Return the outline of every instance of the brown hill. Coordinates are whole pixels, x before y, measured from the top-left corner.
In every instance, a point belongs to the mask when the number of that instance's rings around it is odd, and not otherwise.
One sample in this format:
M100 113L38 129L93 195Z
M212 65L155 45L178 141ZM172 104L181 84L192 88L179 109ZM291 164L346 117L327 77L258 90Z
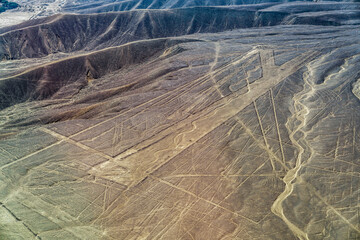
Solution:
M145 10L129 12L81 15L58 15L25 23L2 30L1 38L0 87L0 239L84 239L105 240L149 239L264 240L287 239L316 240L359 239L360 93L360 41L357 4L317 3L285 3L253 6L233 6L229 8L190 8L174 10Z

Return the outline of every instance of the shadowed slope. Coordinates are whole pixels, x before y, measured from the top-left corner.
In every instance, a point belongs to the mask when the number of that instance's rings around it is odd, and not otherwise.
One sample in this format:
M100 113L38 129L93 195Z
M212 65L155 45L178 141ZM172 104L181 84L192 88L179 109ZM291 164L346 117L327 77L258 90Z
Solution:
M0 110L17 103L27 100L42 100L50 97L57 98L70 98L76 94L92 80L129 65L143 62L157 53L180 42L192 41L187 39L177 40L159 39L155 40L142 41L131 43L117 47L113 47L94 52L57 61L52 63L26 70L25 72L6 78L0 80Z
M359 78L359 34L353 26L328 27L308 26L278 26L264 28L239 30L214 34L197 34L198 41L189 41L181 37L170 40L161 39L134 43L64 60L48 65L51 70L46 89L66 79L90 83L79 91L70 83L47 99L15 104L0 111L0 214L8 220L0 223L1 234L4 238L79 239L207 239L211 240L256 239L262 240L277 239L355 239L360 235L358 210L359 182L359 100L352 92L353 85ZM43 79L46 66L32 75L24 74L26 78ZM122 55L135 63L123 65ZM66 68L72 69L75 77L62 71ZM338 63L333 59L344 59Z
M0 91L0 239L138 240L142 239L207 240L358 240L360 236L360 110L360 40L357 4L340 3L285 3L248 6L190 8L171 10L138 10L130 12L82 15L62 15L36 20L2 30L0 48L3 59L0 63ZM181 1L138 1L145 4L179 3ZM205 5L211 1L198 1Z
M91 15L60 15L54 19L52 18L47 21L41 20L41 23L34 26L28 26L24 28L16 29L0 35L0 58L11 59L16 59L26 57L39 57L60 51L63 52L69 52L81 50L93 50L122 44L127 42L144 39L177 36L201 32L217 32L232 29L249 27L253 27L254 12L250 11L242 11L230 9L204 8L192 8L190 9L139 11L126 12L122 13L111 13Z
M275 4L291 2L295 2L295 0L284 1L282 0L138 0L126 0L124 1L101 1L94 3L87 4L69 5L64 7L64 11L74 12L81 13L94 13L114 11L126 11L138 9L163 9L184 8L188 7L209 6L226 6L241 5L266 4ZM350 1L341 1L344 2L352 2ZM306 2L314 2L310 0Z
M299 4L291 3L277 5L257 5L258 8L245 8L240 6L231 8L224 8L202 7L167 10L147 10L113 13L109 13L86 15L57 15L53 17L31 21L11 28L6 28L0 36L0 59L12 59L40 57L57 52L89 51L123 44L127 42L144 39L178 36L196 33L208 33L243 28L289 24L329 25L360 24L360 4L352 3L303 3Z

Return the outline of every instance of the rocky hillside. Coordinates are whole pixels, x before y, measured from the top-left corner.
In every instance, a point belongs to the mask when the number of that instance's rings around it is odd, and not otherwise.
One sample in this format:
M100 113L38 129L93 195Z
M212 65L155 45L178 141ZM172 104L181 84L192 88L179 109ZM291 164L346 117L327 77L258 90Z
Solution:
M156 0L122 1L36 1L33 8L26 8L27 0L19 0L21 10L38 9L32 20L0 28L0 239L83 240L173 239L240 240L356 240L360 238L359 196L360 136L360 2L286 2L205 0L201 1ZM18 10L10 10L0 14L0 22L4 21ZM50 11L57 14L45 17Z
M250 7L231 7L227 8L203 7L188 8L169 10L147 10L85 15L59 15L32 21L1 30L0 41L0 59L12 59L40 57L59 52L65 52L97 50L111 46L120 45L129 42L138 40L158 38L179 36L197 33L208 33L247 28L266 26L299 24L322 25L348 25L360 23L360 5L355 3L319 3L315 4L301 3L258 5Z

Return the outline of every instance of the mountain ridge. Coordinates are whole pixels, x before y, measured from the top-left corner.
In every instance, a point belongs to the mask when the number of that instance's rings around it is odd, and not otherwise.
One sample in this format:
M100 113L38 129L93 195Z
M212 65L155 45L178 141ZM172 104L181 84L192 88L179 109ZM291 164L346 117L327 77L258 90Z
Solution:
M287 24L333 25L354 24L360 24L360 10L356 10L360 5L351 3L347 4L335 5L323 3L319 4L312 4L298 5L290 4L270 6L262 6L258 10L238 8L198 7L168 10L142 10L84 15L59 15L34 21L5 29L0 35L0 59L17 59L27 57L39 57L58 52L68 52L93 49L95 50L136 40L178 36L199 33L210 33L236 29ZM324 12L323 9L332 6L331 11ZM307 14L311 7L313 14ZM178 28L172 28L175 23ZM67 30L74 34L66 33Z
M137 240L141 239L208 240L354 240L360 237L359 215L360 163L360 66L359 3L345 2L279 2L246 5L242 4L268 1L241 1L209 0L141 0L137 1L87 0L17 0L23 7L0 14L0 38L0 239ZM136 10L105 12L119 6ZM27 18L34 19L15 25L9 24ZM102 13L80 14L85 11ZM192 4L204 6L183 7Z

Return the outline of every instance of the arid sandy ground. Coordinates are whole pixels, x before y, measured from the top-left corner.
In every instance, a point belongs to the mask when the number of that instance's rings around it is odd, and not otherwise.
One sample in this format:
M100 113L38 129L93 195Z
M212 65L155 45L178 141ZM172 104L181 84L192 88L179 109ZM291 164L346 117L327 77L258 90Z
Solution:
M62 15L4 30L0 36L1 61L0 99L0 239L267 239L360 239L359 196L360 116L359 83L360 43L359 26L350 12L357 12L357 4L341 13L332 3L312 14L290 10L299 8L298 3L266 9L258 15L249 13L247 22L256 15L258 23L267 23L274 26L252 27L237 25L237 13L245 22L243 10L201 9L201 13L193 10L172 10L170 17L178 16L176 32L171 24L163 24L169 10L140 10L130 14L117 13L94 15ZM70 27L80 30L75 34L60 35ZM283 8L296 14L283 16L278 11ZM124 19L131 19L133 28L124 27ZM214 17L206 24L206 10ZM30 40L35 33L41 36L41 41ZM16 35L19 41L9 41Z

